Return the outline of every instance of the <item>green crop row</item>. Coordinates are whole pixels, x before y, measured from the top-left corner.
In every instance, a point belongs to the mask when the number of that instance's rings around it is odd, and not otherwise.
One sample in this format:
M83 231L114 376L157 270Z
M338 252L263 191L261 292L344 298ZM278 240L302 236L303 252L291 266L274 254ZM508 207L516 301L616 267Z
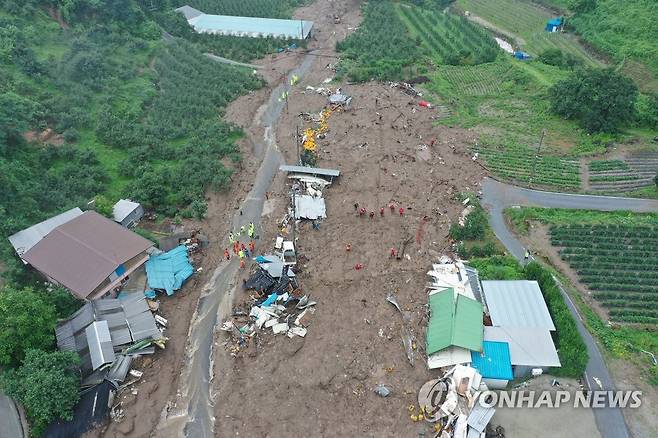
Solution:
M636 323L658 323L658 313L656 309L658 302L658 229L650 226L611 226L602 224L592 225L575 224L570 226L561 226L551 225L550 230L550 240L552 245L560 247L560 255L577 273L580 280L592 290L595 298L608 309L611 319Z
M630 168L626 162L622 160L601 160L599 161L591 161L588 165L589 171L594 172L598 171L617 170L629 170Z
M631 181L639 179L639 175L633 174L627 174L623 175L600 175L590 176L589 180L591 183L602 182L610 182L627 181Z

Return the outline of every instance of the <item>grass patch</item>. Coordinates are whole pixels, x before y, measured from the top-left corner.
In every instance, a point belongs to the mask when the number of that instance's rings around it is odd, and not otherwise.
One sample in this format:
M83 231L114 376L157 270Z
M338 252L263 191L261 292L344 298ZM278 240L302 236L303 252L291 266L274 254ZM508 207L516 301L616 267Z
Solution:
M495 1L485 0L458 0L457 4L462 8L504 30L517 36L517 42L521 44L522 49L536 56L548 49L555 48L573 55L589 66L600 66L601 62L588 53L584 47L575 36L563 33L552 33L544 31L547 20L554 18L554 14L538 5L529 1L517 0L499 0Z

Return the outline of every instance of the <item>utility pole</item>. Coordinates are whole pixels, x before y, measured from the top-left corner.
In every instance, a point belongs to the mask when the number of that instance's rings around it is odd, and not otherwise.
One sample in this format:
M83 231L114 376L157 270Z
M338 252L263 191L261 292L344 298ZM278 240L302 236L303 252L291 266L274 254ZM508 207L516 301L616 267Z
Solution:
M301 165L300 144L300 138L299 129L299 125L297 125L296 128L296 140L297 160L298 165Z
M296 233L296 192L294 187L293 186L292 193L292 204L293 208L292 227L292 239L293 245L297 246L296 245L295 241Z
M544 138L545 134L545 130L542 130L542 131L536 154L533 162L533 166L531 176L528 184L530 188L531 186L535 175L537 163Z

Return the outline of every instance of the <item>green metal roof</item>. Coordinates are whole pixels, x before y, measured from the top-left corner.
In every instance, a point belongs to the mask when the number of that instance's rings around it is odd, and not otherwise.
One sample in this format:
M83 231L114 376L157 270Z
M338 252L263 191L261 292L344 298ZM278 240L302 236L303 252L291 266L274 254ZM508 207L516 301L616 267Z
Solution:
M456 294L452 288L429 295L430 318L426 336L426 351L428 355L435 353L451 346L456 346L475 351L482 351L483 335L483 307L479 302L460 294Z

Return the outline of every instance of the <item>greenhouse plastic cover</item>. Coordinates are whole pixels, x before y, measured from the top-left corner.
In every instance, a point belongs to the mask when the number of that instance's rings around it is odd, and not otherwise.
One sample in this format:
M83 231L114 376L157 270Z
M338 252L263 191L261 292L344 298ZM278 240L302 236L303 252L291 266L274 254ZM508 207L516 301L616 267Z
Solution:
M156 289L165 290L168 295L173 295L174 291L180 289L185 281L193 274L194 269L188 258L187 248L181 245L165 253L155 256L150 257L145 266L149 288Z

